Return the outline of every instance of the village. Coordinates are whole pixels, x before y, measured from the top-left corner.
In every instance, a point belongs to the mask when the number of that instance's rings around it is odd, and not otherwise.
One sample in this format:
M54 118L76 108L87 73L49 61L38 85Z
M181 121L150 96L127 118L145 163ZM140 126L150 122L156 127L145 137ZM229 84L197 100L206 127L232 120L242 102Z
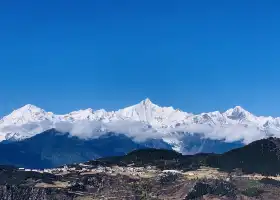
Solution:
M112 166L94 165L82 163L78 163L80 164L65 165L61 167L48 169L37 169L19 168L18 167L19 171L32 172L43 173L47 173L55 175L65 175L73 173L77 174L86 175L102 173L105 173L112 176L120 174L130 176L136 178L148 178L153 177L158 175L173 174L179 174L188 179L219 179L228 180L228 181L232 178L258 180L260 180L264 178L268 178L276 180L280 180L280 176L266 176L258 174L239 174L235 172L231 173L221 171L215 168L207 167L202 167L196 170L190 171L168 170L159 170L154 166L136 167L132 164L127 166L120 166L116 165Z
M69 165L71 166L65 165L63 167L47 169L35 169L21 168L17 168L21 171L29 172L48 173L56 175L65 175L71 173L78 173L82 175L88 174L92 174L103 173L114 175L121 174L130 176L143 177L147 177L160 173L160 171L154 167L150 166L144 167L137 167L129 166L125 167L116 165L111 167L98 165L99 166L88 165L90 164L78 163L80 164Z
M177 170L160 170L153 166L140 167L130 166L116 166L118 165L112 166L95 166L82 163L69 166L65 165L63 167L47 169L35 169L19 168L20 171L24 171L28 172L29 171L41 173L48 173L56 175L64 175L72 173L78 173L82 175L90 174L105 173L111 175L115 175L119 174L142 178L148 177L147 178L161 174L179 174L183 175L186 179L224 179L226 180L230 178L239 178L259 180L264 178L268 178L276 180L280 180L280 176L265 176L258 174L238 174L234 173L230 174L226 172L219 171L218 169L207 167L201 167L200 169L193 171L187 171L185 172Z

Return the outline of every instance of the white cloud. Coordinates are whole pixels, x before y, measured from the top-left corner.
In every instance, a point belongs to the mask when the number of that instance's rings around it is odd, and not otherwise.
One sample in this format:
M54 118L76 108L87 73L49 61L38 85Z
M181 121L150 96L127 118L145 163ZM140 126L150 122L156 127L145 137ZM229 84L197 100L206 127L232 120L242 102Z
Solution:
M147 125L143 123L139 122L124 120L115 121L110 123L104 123L97 121L82 120L75 123L63 122L55 123L55 127L58 131L70 133L72 136L76 136L85 139L97 138L104 134L109 132L120 133L124 134L132 138L136 141L144 141L151 138L159 139L163 137L163 133L160 133L155 130Z
M180 132L185 132L203 134L205 138L207 138L217 140L225 140L225 142L229 142L242 141L246 144L247 144L253 141L261 139L265 137L266 137L266 133L258 128L257 126L251 125L247 125L247 126L240 124L230 125L222 127L213 127L209 125L205 124L191 124L189 125L181 126L176 128L170 129L167 131ZM276 130L272 131L270 131L271 134L275 136L280 136L280 132Z
M246 144L259 139L266 137L266 133L258 128L257 126L251 125L246 126L241 124L231 125L220 127L214 127L203 124L194 124L176 127L177 128L164 129L166 128L154 130L151 126L141 122L125 120L120 120L107 123L103 123L100 121L94 121L82 120L74 123L66 122L62 121L54 124L52 124L47 121L43 121L39 123L31 123L19 126L14 125L2 127L0 130L0 136L3 136L7 133L19 133L25 137L30 137L47 129L54 128L61 132L65 132L69 133L73 136L76 136L85 139L96 138L108 132L122 133L135 140L136 141L144 141L147 139L155 139L170 138L174 137L174 140L179 140L181 136L180 134L169 135L170 132L180 132L199 133L204 135L204 137L212 139L222 139L227 142L242 141ZM269 133L274 136L280 137L280 133L278 130L268 129Z

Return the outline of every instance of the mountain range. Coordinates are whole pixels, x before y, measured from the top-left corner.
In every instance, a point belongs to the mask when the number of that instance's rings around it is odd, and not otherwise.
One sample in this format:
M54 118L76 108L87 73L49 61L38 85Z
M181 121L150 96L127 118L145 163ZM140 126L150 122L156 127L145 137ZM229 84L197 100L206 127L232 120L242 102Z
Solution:
M61 132L67 132L82 139L95 138L109 132L123 133L135 140L140 141L152 138L155 139L162 139L168 143L173 145L179 151L182 133L193 133L200 134L205 138L223 140L226 142L240 141L246 144L256 140L264 138L268 136L276 136L280 135L280 118L267 117L261 116L256 116L239 106L229 109L224 112L217 111L205 113L197 114L188 113L172 107L161 107L153 103L148 98L137 104L117 111L96 110L88 109L75 111L62 115L55 114L44 110L33 105L28 104L14 111L0 120L0 140L21 140L32 137L45 131L53 128Z
M250 142L271 136L277 136L280 132L279 118L256 116L249 112L239 106L228 110L224 112L213 112L198 114L187 113L171 107L160 107L152 103L149 99L145 99L138 104L116 111L110 111L100 110L94 111L91 109L76 111L63 115L58 115L29 104L21 108L2 118L0 122L0 133L2 142L0 142L0 163L32 168L41 168L54 167L69 163L82 162L103 157L124 155L129 152L136 149L154 148L161 149L172 149L183 154L212 153L223 153L241 147Z

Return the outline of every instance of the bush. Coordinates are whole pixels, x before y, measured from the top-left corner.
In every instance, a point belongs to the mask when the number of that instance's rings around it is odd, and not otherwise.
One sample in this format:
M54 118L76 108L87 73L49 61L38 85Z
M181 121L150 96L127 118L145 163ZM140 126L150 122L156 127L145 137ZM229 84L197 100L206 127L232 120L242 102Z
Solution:
M256 197L262 194L263 193L265 192L259 188L253 187L252 188L248 188L244 191L242 191L242 194L249 197Z

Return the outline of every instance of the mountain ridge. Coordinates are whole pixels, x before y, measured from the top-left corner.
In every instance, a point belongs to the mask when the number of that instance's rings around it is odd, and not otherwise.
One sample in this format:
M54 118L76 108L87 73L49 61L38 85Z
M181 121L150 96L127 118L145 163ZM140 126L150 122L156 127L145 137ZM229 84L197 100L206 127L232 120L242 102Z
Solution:
M193 114L169 107L161 107L153 103L147 98L139 103L116 111L107 111L103 109L98 110L94 110L90 108L83 110L74 111L67 114L55 114L44 110L34 105L28 104L14 111L0 120L0 140L8 140L12 138L15 140L20 140L28 138L52 128L58 129L63 126L62 130L67 126L71 126L67 131L72 132L75 128L75 137L82 133L76 130L85 126L80 124L78 129L76 125L85 122L94 123L94 130L98 132L131 132L132 129L133 134L142 134L143 130L148 138L151 131L153 133L158 132L157 137L163 137L172 133L184 132L191 133L197 133L204 134L204 136L213 139L224 139L229 142L242 140L246 143L269 136L280 136L280 117L273 118L273 117L256 116L239 106L229 109L224 112L216 111L198 114ZM128 130L117 130L124 127L129 127ZM156 134L151 134L153 138Z

